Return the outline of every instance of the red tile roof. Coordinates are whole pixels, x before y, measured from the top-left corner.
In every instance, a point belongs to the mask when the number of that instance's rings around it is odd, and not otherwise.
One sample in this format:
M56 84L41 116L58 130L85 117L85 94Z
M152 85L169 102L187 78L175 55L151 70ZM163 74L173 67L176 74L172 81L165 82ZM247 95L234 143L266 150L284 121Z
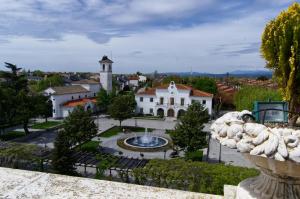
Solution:
M213 97L213 94L202 91L195 89L190 86L181 84L175 84L176 88L179 90L189 90L191 96L202 97ZM154 88L146 88L146 89L139 92L136 94L145 95L155 95L156 89L166 89L170 86L166 84L162 85L161 85Z
M128 80L139 80L139 77L135 76L132 76L128 77Z
M96 98L83 98L81 99L69 101L63 104L63 106L71 107L82 106L89 102L96 103Z

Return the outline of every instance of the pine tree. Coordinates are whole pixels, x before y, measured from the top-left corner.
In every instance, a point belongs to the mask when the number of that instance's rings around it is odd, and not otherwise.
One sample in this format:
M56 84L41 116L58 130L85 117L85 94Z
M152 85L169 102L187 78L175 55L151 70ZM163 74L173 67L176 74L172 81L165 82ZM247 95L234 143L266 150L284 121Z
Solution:
M53 170L55 173L69 175L76 175L76 168L74 167L75 163L76 160L72 157L73 153L71 149L72 144L67 134L64 130L58 132L57 136L54 143L54 149L52 155L52 164Z
M176 125L175 130L170 132L170 135L173 141L174 145L179 147L184 150L190 152L195 151L199 149L201 149L206 146L207 143L206 138L206 134L203 130L204 126L203 124L207 122L208 122L209 116L207 110L198 102L196 102L191 105L190 105L185 114L181 117L181 121Z

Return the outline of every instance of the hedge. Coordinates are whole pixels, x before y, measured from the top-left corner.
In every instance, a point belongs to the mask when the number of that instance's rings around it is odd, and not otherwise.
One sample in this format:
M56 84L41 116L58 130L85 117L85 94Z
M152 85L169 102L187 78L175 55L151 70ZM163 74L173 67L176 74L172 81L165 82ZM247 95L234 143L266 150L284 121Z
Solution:
M259 174L259 170L254 169L239 167L229 165L219 164L211 164L204 162L198 162L186 161L182 159L162 160L156 159L151 161L143 168L138 168L134 169L132 173L135 183L144 185L148 185L150 184L154 186L184 190L205 193L223 195L224 185L237 185L243 180L250 177L256 176Z

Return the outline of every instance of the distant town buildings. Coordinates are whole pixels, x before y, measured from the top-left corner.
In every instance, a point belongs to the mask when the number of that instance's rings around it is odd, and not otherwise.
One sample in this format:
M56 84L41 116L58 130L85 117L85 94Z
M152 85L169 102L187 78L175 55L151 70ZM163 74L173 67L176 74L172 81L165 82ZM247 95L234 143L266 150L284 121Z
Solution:
M178 117L185 113L189 105L196 101L200 102L208 111L210 115L212 112L212 104L213 94L198 90L186 85L176 84L172 81L169 85L163 85L153 88L144 88L138 91L135 97L137 103L136 112L142 114L150 114L155 116Z

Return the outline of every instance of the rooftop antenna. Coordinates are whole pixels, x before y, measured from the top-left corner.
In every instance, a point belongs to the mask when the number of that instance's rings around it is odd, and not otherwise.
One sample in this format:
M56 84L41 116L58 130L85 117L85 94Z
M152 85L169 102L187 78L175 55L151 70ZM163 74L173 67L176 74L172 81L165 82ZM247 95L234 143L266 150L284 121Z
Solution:
M112 60L113 60L112 51L110 52L111 56L110 55L111 59Z

